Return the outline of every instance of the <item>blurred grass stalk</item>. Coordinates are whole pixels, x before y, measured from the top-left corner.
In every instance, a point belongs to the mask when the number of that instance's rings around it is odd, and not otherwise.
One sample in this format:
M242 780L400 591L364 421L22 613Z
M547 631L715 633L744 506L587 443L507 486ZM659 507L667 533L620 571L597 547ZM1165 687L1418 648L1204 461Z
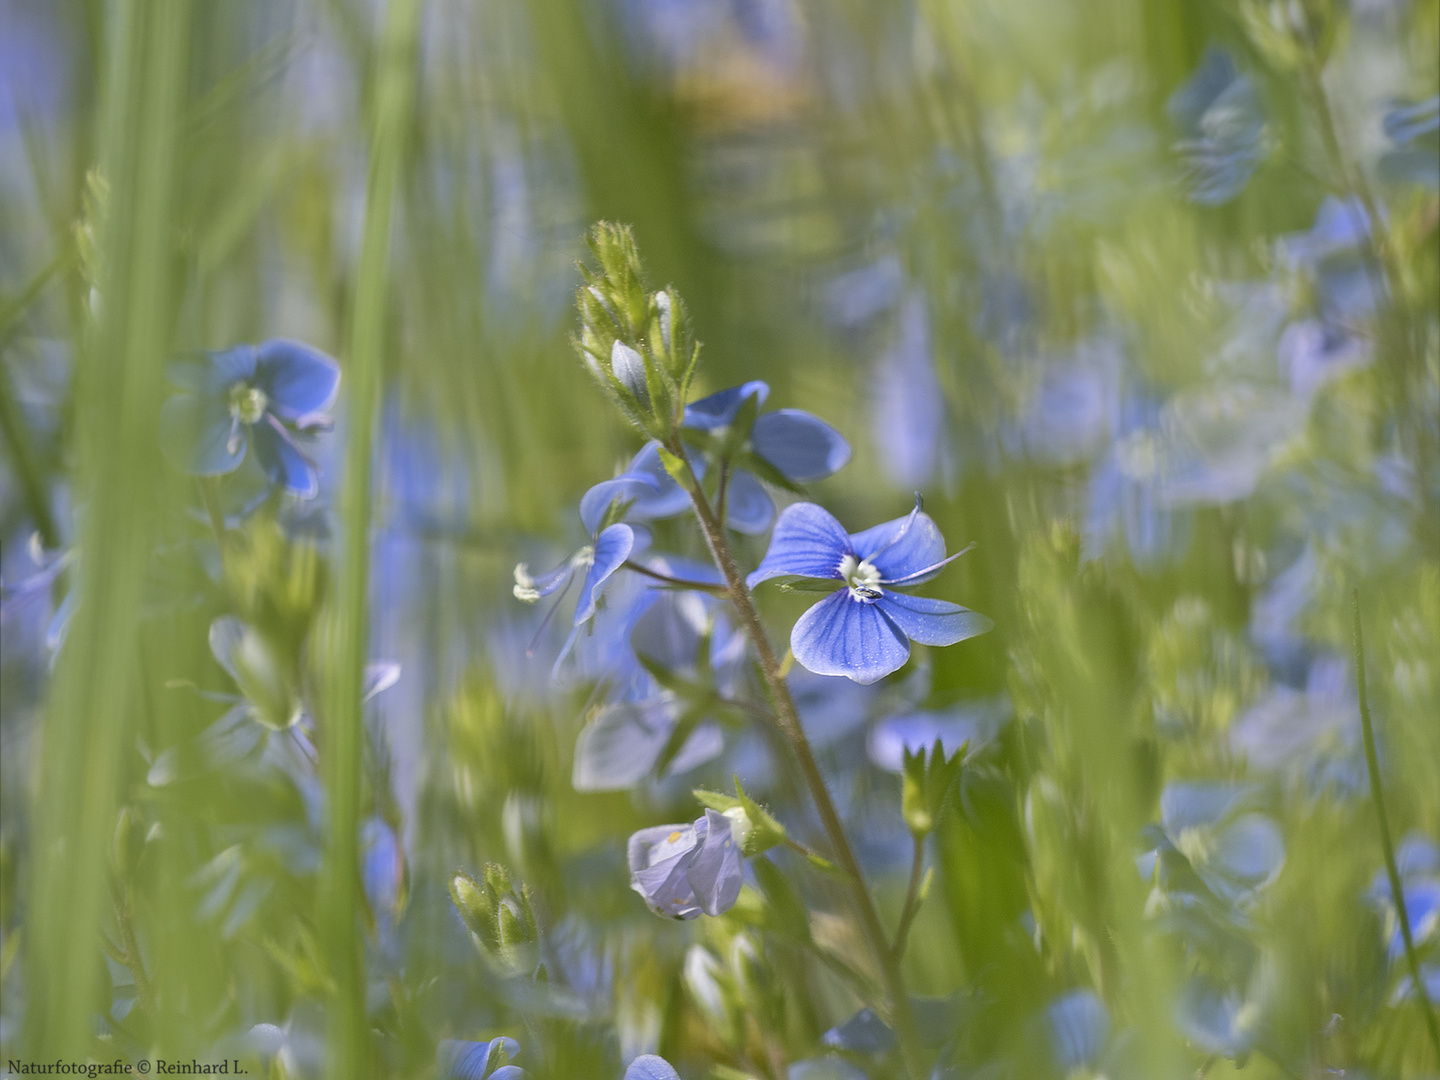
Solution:
M327 938L334 992L328 1024L327 1071L335 1080L356 1080L372 1072L359 906L360 867L358 845L364 729L361 698L363 673L369 645L367 615L373 452L379 417L386 336L387 270L392 213L402 170L406 132L414 90L421 0L393 0L388 4L377 64L363 236L354 294L346 376L348 388L347 440L340 497L341 543L332 624L322 748L327 797L327 853L316 921Z
M34 867L26 966L31 992L26 1011L26 1043L31 1056L86 1055L97 1001L109 1001L98 938L107 884L107 850L116 819L117 788L137 709L142 581L170 492L154 435L175 308L172 256L178 119L187 76L190 8L186 0L126 0L113 7L102 99L100 168L110 190L101 230L98 320L82 334L76 375L77 489L83 569L80 599L61 654L44 723L34 821Z

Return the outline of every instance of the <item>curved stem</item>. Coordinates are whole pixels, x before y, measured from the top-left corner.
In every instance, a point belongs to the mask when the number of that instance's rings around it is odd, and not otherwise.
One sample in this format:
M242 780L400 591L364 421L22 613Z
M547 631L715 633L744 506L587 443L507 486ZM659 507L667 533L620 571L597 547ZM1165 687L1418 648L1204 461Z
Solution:
M682 464L688 475L685 482L711 554L726 581L728 595L758 656L762 676L775 702L777 723L795 753L840 868L846 876L863 933L877 961L889 1000L889 1018L897 1033L906 1070L911 1080L923 1080L924 1075L914 1021L899 962L892 951L862 872L806 736L776 656L750 592L734 558L723 525L709 505L677 439L668 448Z
M908 935L911 925L918 910L919 892L923 874L924 850L924 837L916 834L914 841L911 871L905 900L893 947L893 952L897 962L903 959Z
M627 560L622 564L624 568L675 587L702 591L724 595L728 592L725 586L676 577L655 571L636 562Z
M1375 808L1386 870L1417 1002L1423 1013L1429 1036L1436 1053L1440 1057L1440 1031L1419 967L1384 803L1372 719L1368 706L1358 588L1352 591L1353 626L1357 687L1362 725L1362 735L1373 804Z

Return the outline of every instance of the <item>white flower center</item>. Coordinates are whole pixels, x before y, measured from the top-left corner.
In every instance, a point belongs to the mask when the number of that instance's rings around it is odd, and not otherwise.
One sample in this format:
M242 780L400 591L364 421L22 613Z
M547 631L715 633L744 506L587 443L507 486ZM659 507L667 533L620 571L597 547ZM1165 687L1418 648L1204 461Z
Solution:
M841 577L848 586L852 598L858 601L873 601L879 599L883 593L879 586L882 574L871 562L858 560L853 554L847 554L843 558L838 569Z
M268 405L268 395L259 388L243 382L238 382L230 388L229 397L230 412L233 418L245 424L254 424L262 417Z

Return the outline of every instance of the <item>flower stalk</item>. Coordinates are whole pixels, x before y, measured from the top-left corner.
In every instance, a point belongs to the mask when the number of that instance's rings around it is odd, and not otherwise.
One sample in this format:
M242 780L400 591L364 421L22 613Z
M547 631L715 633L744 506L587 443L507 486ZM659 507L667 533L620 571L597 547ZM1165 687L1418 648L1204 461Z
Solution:
M898 955L892 950L860 867L804 731L778 659L728 541L723 524L709 504L676 436L666 445L680 474L676 479L689 494L709 550L726 583L727 593L758 656L760 672L776 706L776 721L798 761L836 859L850 887L861 930L877 962L888 998L889 1020L897 1033L906 1074L913 1080L920 1080L925 1075L914 1021Z

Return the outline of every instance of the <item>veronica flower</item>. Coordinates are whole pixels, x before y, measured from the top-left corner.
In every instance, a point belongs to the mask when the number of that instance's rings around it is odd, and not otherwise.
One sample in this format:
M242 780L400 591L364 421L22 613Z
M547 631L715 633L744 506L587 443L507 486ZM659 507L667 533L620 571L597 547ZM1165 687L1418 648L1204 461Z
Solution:
M776 577L795 577L839 582L832 593L801 616L791 632L791 648L796 660L810 671L824 675L842 675L862 684L872 683L905 665L912 641L935 646L950 645L989 630L994 624L986 617L955 604L896 591L931 580L962 551L945 558L943 536L917 500L915 509L907 516L849 535L832 515L812 502L789 505L779 517L765 559L746 581L751 586Z
M526 562L515 567L513 594L525 603L535 603L543 597L558 593L528 651L533 654L537 642L577 576L583 574L579 597L573 617L571 630L556 659L552 674L558 672L561 664L574 647L582 628L586 627L597 613L605 584L639 546L635 530L627 524L615 523L592 535L592 542L582 547L552 570L537 577L531 575Z
M328 426L326 411L334 400L341 374L337 364L323 353L299 342L277 339L258 345L242 345L184 360L169 367L168 378L184 391L166 402L159 417L162 448L177 466L193 474L209 476L230 473L240 466L252 441L260 464L273 483L307 498L318 493L317 468L296 444L296 436Z
M702 913L716 917L731 908L738 898L743 880L740 846L733 834L729 817L709 808L703 816L690 825L664 825L640 830L631 836L627 847L632 889L639 893L654 913L686 921Z
M759 472L780 483L803 484L826 478L848 463L851 451L845 439L825 422L803 410L783 409L757 416L746 441L736 450L728 484L726 519L729 526L748 535L763 532L774 518L775 504L754 473ZM616 498L629 501L628 517L643 519L664 518L683 512L690 505L689 496L665 471L659 459L659 444L653 441L642 448L622 475L592 487L581 500L582 517L591 528ZM683 426L693 432L704 432L715 442L724 440L748 399L754 397L758 408L768 396L769 386L757 380L717 393L686 406ZM709 466L704 454L692 448L688 456L698 478L704 476Z

